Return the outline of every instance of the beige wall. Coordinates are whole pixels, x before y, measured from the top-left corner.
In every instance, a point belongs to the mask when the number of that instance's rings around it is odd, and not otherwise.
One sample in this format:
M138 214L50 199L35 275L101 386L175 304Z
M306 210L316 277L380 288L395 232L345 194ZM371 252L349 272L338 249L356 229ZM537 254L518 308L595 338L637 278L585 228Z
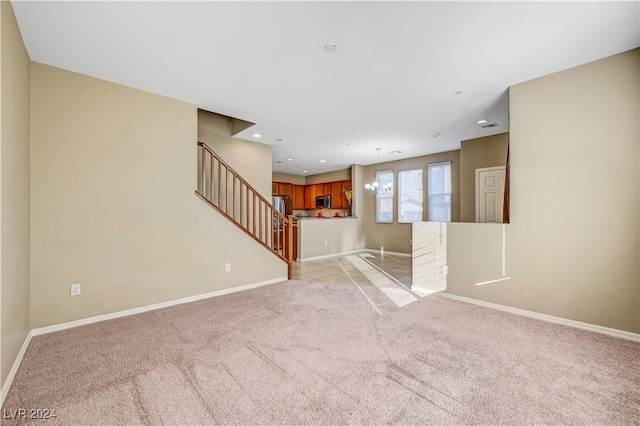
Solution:
M10 2L2 0L0 8L1 19L0 36L1 50L0 125L0 171L1 191L0 208L0 284L1 344L0 348L1 368L0 380L3 385L30 328L29 308L30 254L30 213L29 140L29 57L25 49Z
M347 218L343 219L303 219L298 221L300 243L299 260L303 261L305 259L364 249L364 237L362 224L362 220L358 218Z
M298 185L303 185L339 181L351 179L351 168L343 170L309 176L301 176L282 173L272 173L272 180L276 182L286 182Z
M272 182L283 182L290 183L298 185L305 185L305 176L301 176L281 173L272 172Z
M511 280L479 287L473 285L482 279L481 273L471 273L473 268L482 266L484 256L496 256L491 242L485 244L476 225L469 224L466 233L451 223L449 235L449 279L448 292L486 301L631 332L640 332L639 169L639 109L640 49L631 51L517 85L510 89L510 136L512 173L511 222L507 227L506 270Z
M382 246L387 251L406 253L411 253L411 247L410 242L412 230L411 224L397 224L398 206L397 175L399 171L419 168L423 168L423 184L426 189L427 164L448 161L452 162L452 221L459 221L460 215L460 200L459 187L460 165L460 152L456 150L442 153L383 163L380 164L380 170L394 170L394 176L394 223L376 223L375 212L375 197L367 194L363 197L366 241L366 248L379 250ZM364 167L364 180L369 183L374 177L378 166L376 164ZM423 219L427 220L428 205L426 195L423 201ZM356 187L360 190L364 182Z
M339 181L351 179L351 168L347 168L349 169L340 170L308 176L306 176L305 181L306 184L315 184L319 183Z
M32 212L31 327L35 328L262 281L286 277L287 269L285 264L196 197L198 111L193 105L40 64L31 63L31 152ZM244 170L249 162L267 178L258 184L270 194L270 155L265 165L263 156L248 154L244 163L234 164L237 153L223 145L235 144L224 121L216 131L234 168ZM71 283L82 283L82 296L69 297ZM225 274L223 265L229 262L233 270ZM239 152L247 145L239 143Z
M476 193L475 180L475 170L481 168L499 166L505 166L506 162L507 151L509 136L508 132L496 135L462 141L460 152L460 221L465 222L475 222L475 198Z
M231 137L233 119L225 116L202 110L198 110L197 121L197 135L198 141L204 142L237 172L267 200L271 199L272 150L271 146ZM196 168L192 173L197 174Z

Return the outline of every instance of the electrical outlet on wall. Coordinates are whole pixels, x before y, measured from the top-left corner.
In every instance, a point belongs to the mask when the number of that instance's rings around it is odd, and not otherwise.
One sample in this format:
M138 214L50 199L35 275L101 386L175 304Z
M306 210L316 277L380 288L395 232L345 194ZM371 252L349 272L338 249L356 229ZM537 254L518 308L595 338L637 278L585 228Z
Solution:
M326 239L324 242L325 247L326 246L328 245L328 241Z
M231 270L231 264L229 263L225 263L225 272L230 272Z
M81 284L79 283L74 283L76 284L71 284L70 288L71 292L71 296L76 296L81 295Z

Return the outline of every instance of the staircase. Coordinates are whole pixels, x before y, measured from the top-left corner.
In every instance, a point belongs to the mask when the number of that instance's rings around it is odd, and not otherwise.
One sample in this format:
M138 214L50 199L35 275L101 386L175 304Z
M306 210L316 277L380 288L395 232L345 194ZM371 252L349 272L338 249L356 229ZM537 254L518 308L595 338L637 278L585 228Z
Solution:
M227 164L208 146L202 142L198 142L199 152L199 172L198 187L196 195L287 264L288 268L288 279L292 277L291 263L293 258L293 224L290 216L286 217L282 214L267 200L262 196L233 169Z

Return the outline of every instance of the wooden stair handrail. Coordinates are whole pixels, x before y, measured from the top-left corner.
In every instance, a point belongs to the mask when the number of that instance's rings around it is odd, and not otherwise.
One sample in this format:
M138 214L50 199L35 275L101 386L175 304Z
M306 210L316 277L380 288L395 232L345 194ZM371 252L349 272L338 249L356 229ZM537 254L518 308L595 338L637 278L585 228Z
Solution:
M209 147L204 143L199 141L197 145L203 150L200 165L202 167L198 182L198 188L195 192L198 197L229 220L287 264L288 268L288 279L292 277L293 243L293 226L292 217L283 215L265 198ZM207 192L207 175L209 175L209 183ZM231 214L229 214L229 204L231 204ZM207 160L209 160L209 167L207 171ZM229 194L231 194L231 203L229 203ZM217 174L213 172L217 166ZM232 186L231 192L229 186L230 182Z

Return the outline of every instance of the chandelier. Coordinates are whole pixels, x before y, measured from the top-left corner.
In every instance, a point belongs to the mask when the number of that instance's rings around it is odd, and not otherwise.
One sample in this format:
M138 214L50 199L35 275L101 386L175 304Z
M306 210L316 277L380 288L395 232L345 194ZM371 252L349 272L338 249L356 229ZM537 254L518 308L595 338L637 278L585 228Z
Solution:
M380 152L381 148L375 148L378 152L378 163L377 172L374 178L371 183L365 183L364 188L366 192L372 195L376 195L379 191L383 195L388 195L391 191L393 186L391 182L384 183L380 177Z

